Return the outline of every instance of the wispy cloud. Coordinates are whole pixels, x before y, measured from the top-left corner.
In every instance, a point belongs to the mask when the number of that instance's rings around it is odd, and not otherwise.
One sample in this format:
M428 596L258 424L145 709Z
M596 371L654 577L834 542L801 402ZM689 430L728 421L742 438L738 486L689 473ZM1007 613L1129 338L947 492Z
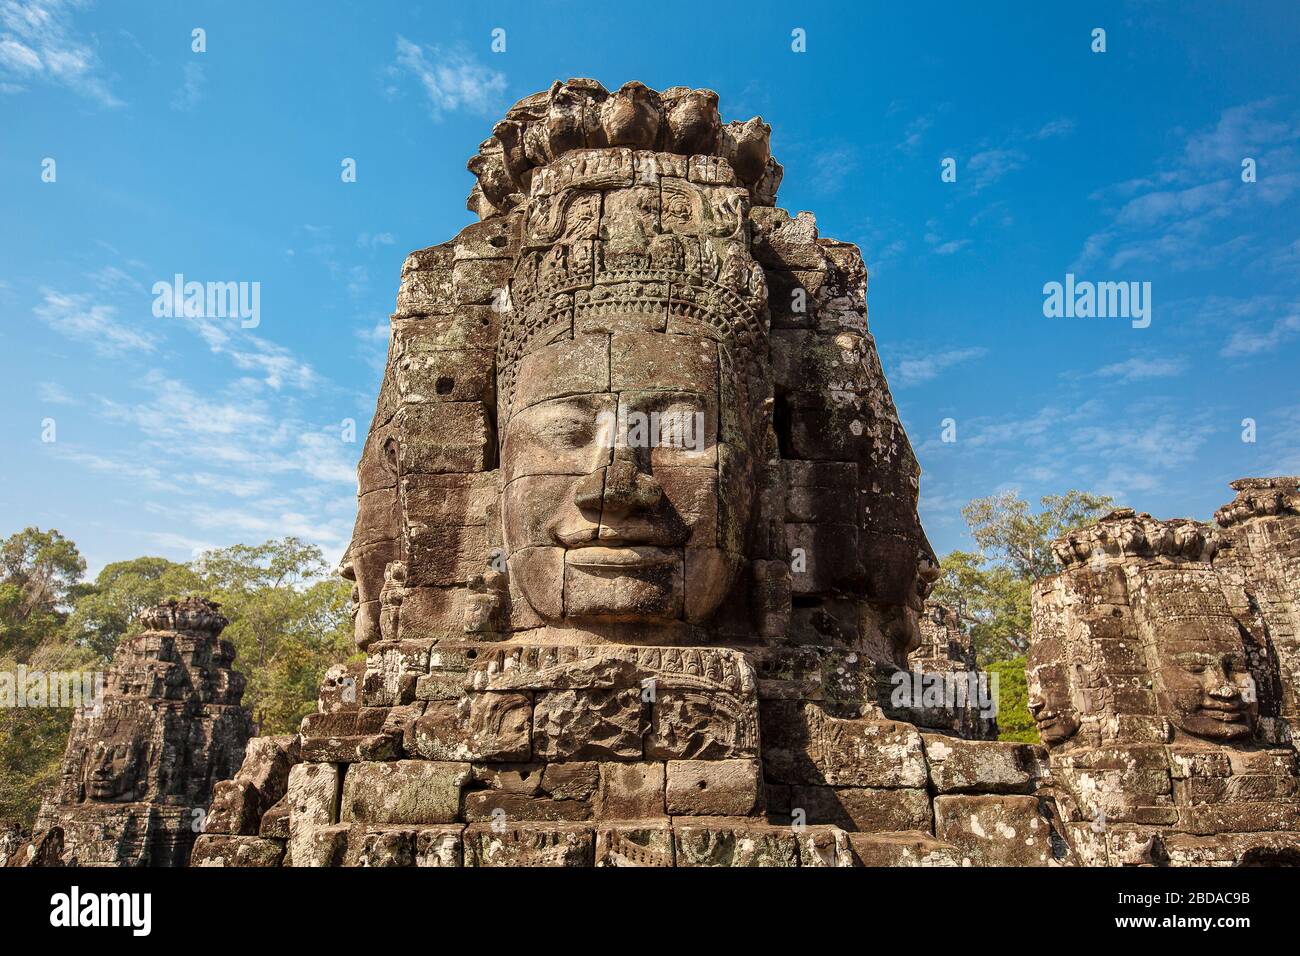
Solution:
M43 291L43 303L34 309L36 316L61 335L89 346L101 355L112 356L132 351L141 352L153 352L156 347L156 337L129 327L119 320L117 307L94 302L91 296L83 294L67 294L48 289Z
M1242 358L1273 350L1292 337L1300 334L1300 310L1293 305L1289 313L1267 323L1254 325L1239 329L1232 333L1220 352L1221 356L1228 358Z
M919 358L912 358L900 360L889 375L889 381L897 387L906 387L923 383L933 380L946 370L961 364L982 357L989 351L981 346L933 353Z
M38 395L41 400L48 403L69 406L78 404L78 400L61 385L54 382L41 382L38 387Z
M445 113L460 110L487 116L498 109L505 92L507 81L503 73L486 66L462 49L449 49L434 45L422 45L414 43L399 35L396 41L396 63L387 70L390 77L395 80L404 77L416 79L428 99L431 115L438 121ZM392 92L397 86L390 86Z
M11 93L22 92L30 82L47 82L62 85L105 106L116 107L123 104L111 90L94 47L78 35L72 23L72 12L88 5L84 0L0 0L0 82L0 91Z
M187 112L195 108L202 98L206 78L203 66L196 61L191 61L185 64L182 85L178 88L171 101L171 108L176 111Z
M1149 175L1119 182L1094 192L1092 199L1108 204L1109 224L1088 237L1071 268L1079 273L1104 262L1111 270L1142 264L1159 264L1183 271L1205 268L1231 261L1256 246L1250 231L1261 228L1261 215L1271 207L1278 207L1300 191L1300 174L1295 171L1300 161L1300 118L1285 111L1280 100L1267 99L1226 109L1215 124L1188 136L1181 150L1161 161ZM1256 162L1257 182L1242 182L1242 161L1249 158Z
M999 148L980 151L971 156L966 165L968 175L974 178L974 190L983 189L1024 166L1028 159L1027 154L1016 148Z
M1176 377L1186 372L1190 365L1184 357L1168 356L1136 357L1107 365L1097 370L1094 375L1098 377L1112 379L1122 383L1130 383L1156 379Z

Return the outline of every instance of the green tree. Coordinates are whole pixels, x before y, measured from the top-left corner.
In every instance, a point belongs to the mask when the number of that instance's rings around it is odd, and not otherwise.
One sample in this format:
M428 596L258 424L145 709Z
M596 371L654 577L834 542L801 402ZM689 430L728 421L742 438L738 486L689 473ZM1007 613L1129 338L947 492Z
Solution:
M68 646L61 634L68 606L86 567L75 545L56 531L30 527L0 541L0 670L16 681L19 664L39 671L92 669L97 665L95 655ZM30 829L43 796L57 779L72 717L71 709L0 707L0 820L10 820Z
M321 678L330 665L346 659L353 651L349 605L351 584L332 576L319 548L288 536L256 546L239 545L204 553L191 566L198 579L198 592L220 603L230 623L224 634L237 647L236 669L245 674L248 682L243 700L264 734L296 732L302 717L313 710Z
M980 552L953 551L941 560L942 571L931 598L952 608L973 642L980 667L999 674L999 739L1037 741L1038 735L1028 712L1024 665L1032 623L1031 598L1033 582L1058 570L1050 547L1053 539L1095 521L1115 506L1111 498L1071 489L1064 494L1040 497L1040 510L1035 513L1030 504L1013 491L973 500L961 510Z
M30 831L44 796L57 784L74 711L64 707L0 707L0 820L14 821ZM102 668L102 661L90 651L70 645L57 636L40 646L24 662L30 671L94 671ZM15 673L19 662L11 657L0 659L0 671Z
M64 630L73 642L107 658L111 658L120 640L139 632L138 614L147 608L169 599L185 597L199 592L200 578L190 566L159 557L142 557L131 560L105 565L93 584L82 586L74 600L73 609Z
M85 572L86 565L75 545L55 530L45 531L30 526L0 542L0 657L11 657L21 663L48 637L60 627L64 619L71 594Z
M1071 490L1062 495L1047 495L1040 498L1042 510L1036 514L1030 512L1030 504L1013 491L973 500L961 509L971 533L984 556L1007 567L1018 577L1032 581L1055 572L1056 568L1050 545L1057 537L1095 521L1114 507L1111 497Z
M955 550L941 560L942 573L931 595L932 599L953 609L976 649L978 660L983 663L1011 658L1027 652L1031 626L1030 603L1030 582L1018 576L1010 568L988 564L979 555Z
M1025 671L1025 657L1021 656L1006 660L991 662L986 668L989 672L998 674L998 705L997 720L999 732L998 739L1034 743L1039 743L1039 735L1027 705L1027 687Z

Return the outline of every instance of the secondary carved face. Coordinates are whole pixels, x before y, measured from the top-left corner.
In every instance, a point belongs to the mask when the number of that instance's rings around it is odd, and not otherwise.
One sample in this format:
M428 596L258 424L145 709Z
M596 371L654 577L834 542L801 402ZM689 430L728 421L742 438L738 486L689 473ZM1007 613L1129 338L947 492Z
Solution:
M1204 619L1196 622L1183 622L1183 631L1155 644L1161 688L1161 704L1177 729L1193 736L1210 740L1236 740L1252 735L1257 711L1252 680L1238 635L1230 622Z
M1049 747L1057 746L1074 736L1080 725L1080 719L1072 697L1068 675L1065 666L1059 663L1050 663L1028 668L1026 672L1028 687L1028 708L1034 720L1043 743Z
M106 802L134 798L143 764L145 741L135 724L122 725L108 738L99 740L88 755L85 780L86 795L88 800Z
M752 467L745 430L721 408L722 346L707 338L658 332L583 335L538 349L520 363L514 407L502 445L503 527L510 571L529 604L547 621L706 621L726 595L742 561L742 540L752 504Z

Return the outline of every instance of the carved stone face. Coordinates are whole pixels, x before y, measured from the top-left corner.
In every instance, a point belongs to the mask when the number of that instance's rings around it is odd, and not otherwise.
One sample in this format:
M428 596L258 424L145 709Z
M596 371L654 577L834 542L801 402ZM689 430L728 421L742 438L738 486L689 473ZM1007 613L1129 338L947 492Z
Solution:
M1229 622L1217 619L1183 622L1182 630L1155 644L1161 688L1159 695L1162 707L1178 730L1199 738L1224 741L1249 737L1253 732L1256 714L1252 680L1238 634Z
M723 347L707 338L658 331L583 335L533 351L520 364L514 407L502 444L503 530L511 573L529 604L548 622L706 621L724 598L743 560L742 531L748 524L753 498L751 458L746 430L723 413L719 388L729 388L719 359Z
M87 758L85 777L86 797L92 801L107 802L134 798L144 766L145 739L140 728L135 723L122 723L109 737L97 741Z
M1071 687L1065 666L1059 663L1049 663L1027 669L1028 697L1027 705L1036 725L1043 743L1049 747L1056 747L1075 735L1081 723L1072 696Z
M358 510L353 536L341 569L344 577L353 581L352 606L355 641L359 647L366 647L380 636L380 592L383 586L385 567L397 557L396 526L396 453L391 424L372 430L367 440L359 469L359 487Z

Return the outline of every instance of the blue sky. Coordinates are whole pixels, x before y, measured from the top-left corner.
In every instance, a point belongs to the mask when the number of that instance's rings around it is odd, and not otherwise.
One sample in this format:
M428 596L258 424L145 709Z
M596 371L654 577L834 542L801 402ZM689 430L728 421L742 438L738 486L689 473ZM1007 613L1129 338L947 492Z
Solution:
M1084 487L1161 516L1209 517L1239 475L1300 473L1300 6L1293 2L1144 4L608 3L187 2L0 0L0 379L6 383L0 430L0 535L34 523L73 537L92 566L149 553L185 560L197 549L297 533L337 558L351 533L358 445L342 439L346 418L364 435L380 380L387 326L405 253L447 239L468 222L466 161L510 102L570 76L716 89L725 119L764 117L786 173L778 204L815 212L823 235L859 243L870 268L869 322L922 467L922 517L938 551L970 545L958 509L970 498L1013 488L1030 497ZM1151 282L1152 324L1140 330L1124 319L1045 318L1042 286L1071 272L1083 280ZM179 273L192 280L260 282L260 324L153 316L151 285ZM957 160L957 182L940 181L943 158ZM1106 53L1091 52L1093 28L1106 29ZM356 159L357 182L341 182L343 159ZM206 30L207 52L191 51L193 28ZM1257 161L1257 182L1241 182L1245 157ZM793 29L806 30L807 52L791 51ZM957 441L941 441L943 419L957 421ZM506 52L491 52L493 29L505 29ZM1242 419L1255 420L1256 441L1242 441ZM56 181L42 182L44 159L55 159Z

